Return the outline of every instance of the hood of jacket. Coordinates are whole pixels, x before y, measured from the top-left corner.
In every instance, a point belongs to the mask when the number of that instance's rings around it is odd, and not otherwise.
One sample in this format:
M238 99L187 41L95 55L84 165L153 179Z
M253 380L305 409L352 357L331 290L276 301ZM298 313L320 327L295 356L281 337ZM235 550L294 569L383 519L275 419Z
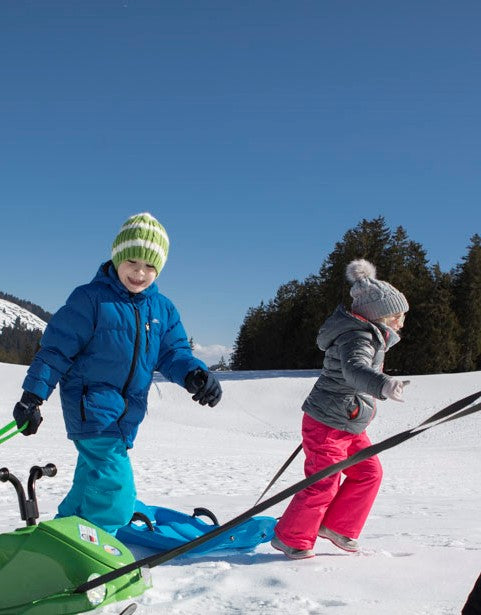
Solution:
M385 349L387 350L400 341L399 335L391 328L383 324L369 321L361 316L347 310L340 304L329 318L328 317L319 330L317 338L318 347L325 352L339 336L350 331L355 331L364 330L370 332L381 344L385 345Z

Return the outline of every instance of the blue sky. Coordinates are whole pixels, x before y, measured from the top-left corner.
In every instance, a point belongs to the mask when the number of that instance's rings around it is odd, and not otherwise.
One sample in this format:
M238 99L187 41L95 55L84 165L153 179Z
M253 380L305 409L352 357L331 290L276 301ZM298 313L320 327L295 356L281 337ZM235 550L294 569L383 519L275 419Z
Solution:
M481 113L481 4L477 1L353 1L259 0L253 1L115 0L2 0L0 7L0 188L2 231L0 289L55 312L75 286L91 279L102 261L109 259L111 242L126 216L148 210L164 224L172 241L169 259L158 281L159 288L177 304L188 333L207 352L209 346L231 347L248 308L273 298L281 284L315 273L341 236L361 220L383 215L389 227L404 226L410 238L423 244L430 260L447 270L460 261L474 232L481 233L480 117Z

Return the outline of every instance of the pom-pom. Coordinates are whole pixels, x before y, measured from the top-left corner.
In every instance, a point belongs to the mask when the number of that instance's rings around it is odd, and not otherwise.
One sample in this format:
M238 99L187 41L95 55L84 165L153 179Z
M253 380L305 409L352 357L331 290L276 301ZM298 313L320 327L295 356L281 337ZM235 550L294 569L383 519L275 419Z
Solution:
M359 259L351 262L346 268L346 276L349 282L352 284L357 281L368 278L375 279L376 277L376 269L374 265L368 261L363 259Z

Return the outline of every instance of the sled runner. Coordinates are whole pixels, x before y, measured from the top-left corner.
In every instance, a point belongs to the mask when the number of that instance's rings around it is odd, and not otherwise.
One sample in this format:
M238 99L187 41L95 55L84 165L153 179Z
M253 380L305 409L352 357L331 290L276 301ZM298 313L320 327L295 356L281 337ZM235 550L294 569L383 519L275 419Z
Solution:
M117 538L128 545L135 545L149 548L161 553L177 547L193 540L219 527L219 523L213 513L204 508L196 508L191 515L167 508L147 505L137 499L133 520L129 524L117 531ZM223 552L244 552L253 550L261 543L270 541L273 536L276 519L268 516L256 516L247 520L230 531L215 538L186 553L186 556L199 556L207 554L219 554ZM200 516L205 516L209 518L210 522L203 521Z

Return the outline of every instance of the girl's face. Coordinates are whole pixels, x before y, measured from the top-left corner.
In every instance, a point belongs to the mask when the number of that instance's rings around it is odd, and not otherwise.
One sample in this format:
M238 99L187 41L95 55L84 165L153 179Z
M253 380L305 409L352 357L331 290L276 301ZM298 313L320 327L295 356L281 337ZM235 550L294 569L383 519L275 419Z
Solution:
M405 313L400 313L392 315L383 318L382 321L396 332L402 329L405 319Z
M123 285L132 293L140 293L151 285L157 277L157 273L155 267L144 261L139 259L127 260L122 262L117 269L118 276Z

